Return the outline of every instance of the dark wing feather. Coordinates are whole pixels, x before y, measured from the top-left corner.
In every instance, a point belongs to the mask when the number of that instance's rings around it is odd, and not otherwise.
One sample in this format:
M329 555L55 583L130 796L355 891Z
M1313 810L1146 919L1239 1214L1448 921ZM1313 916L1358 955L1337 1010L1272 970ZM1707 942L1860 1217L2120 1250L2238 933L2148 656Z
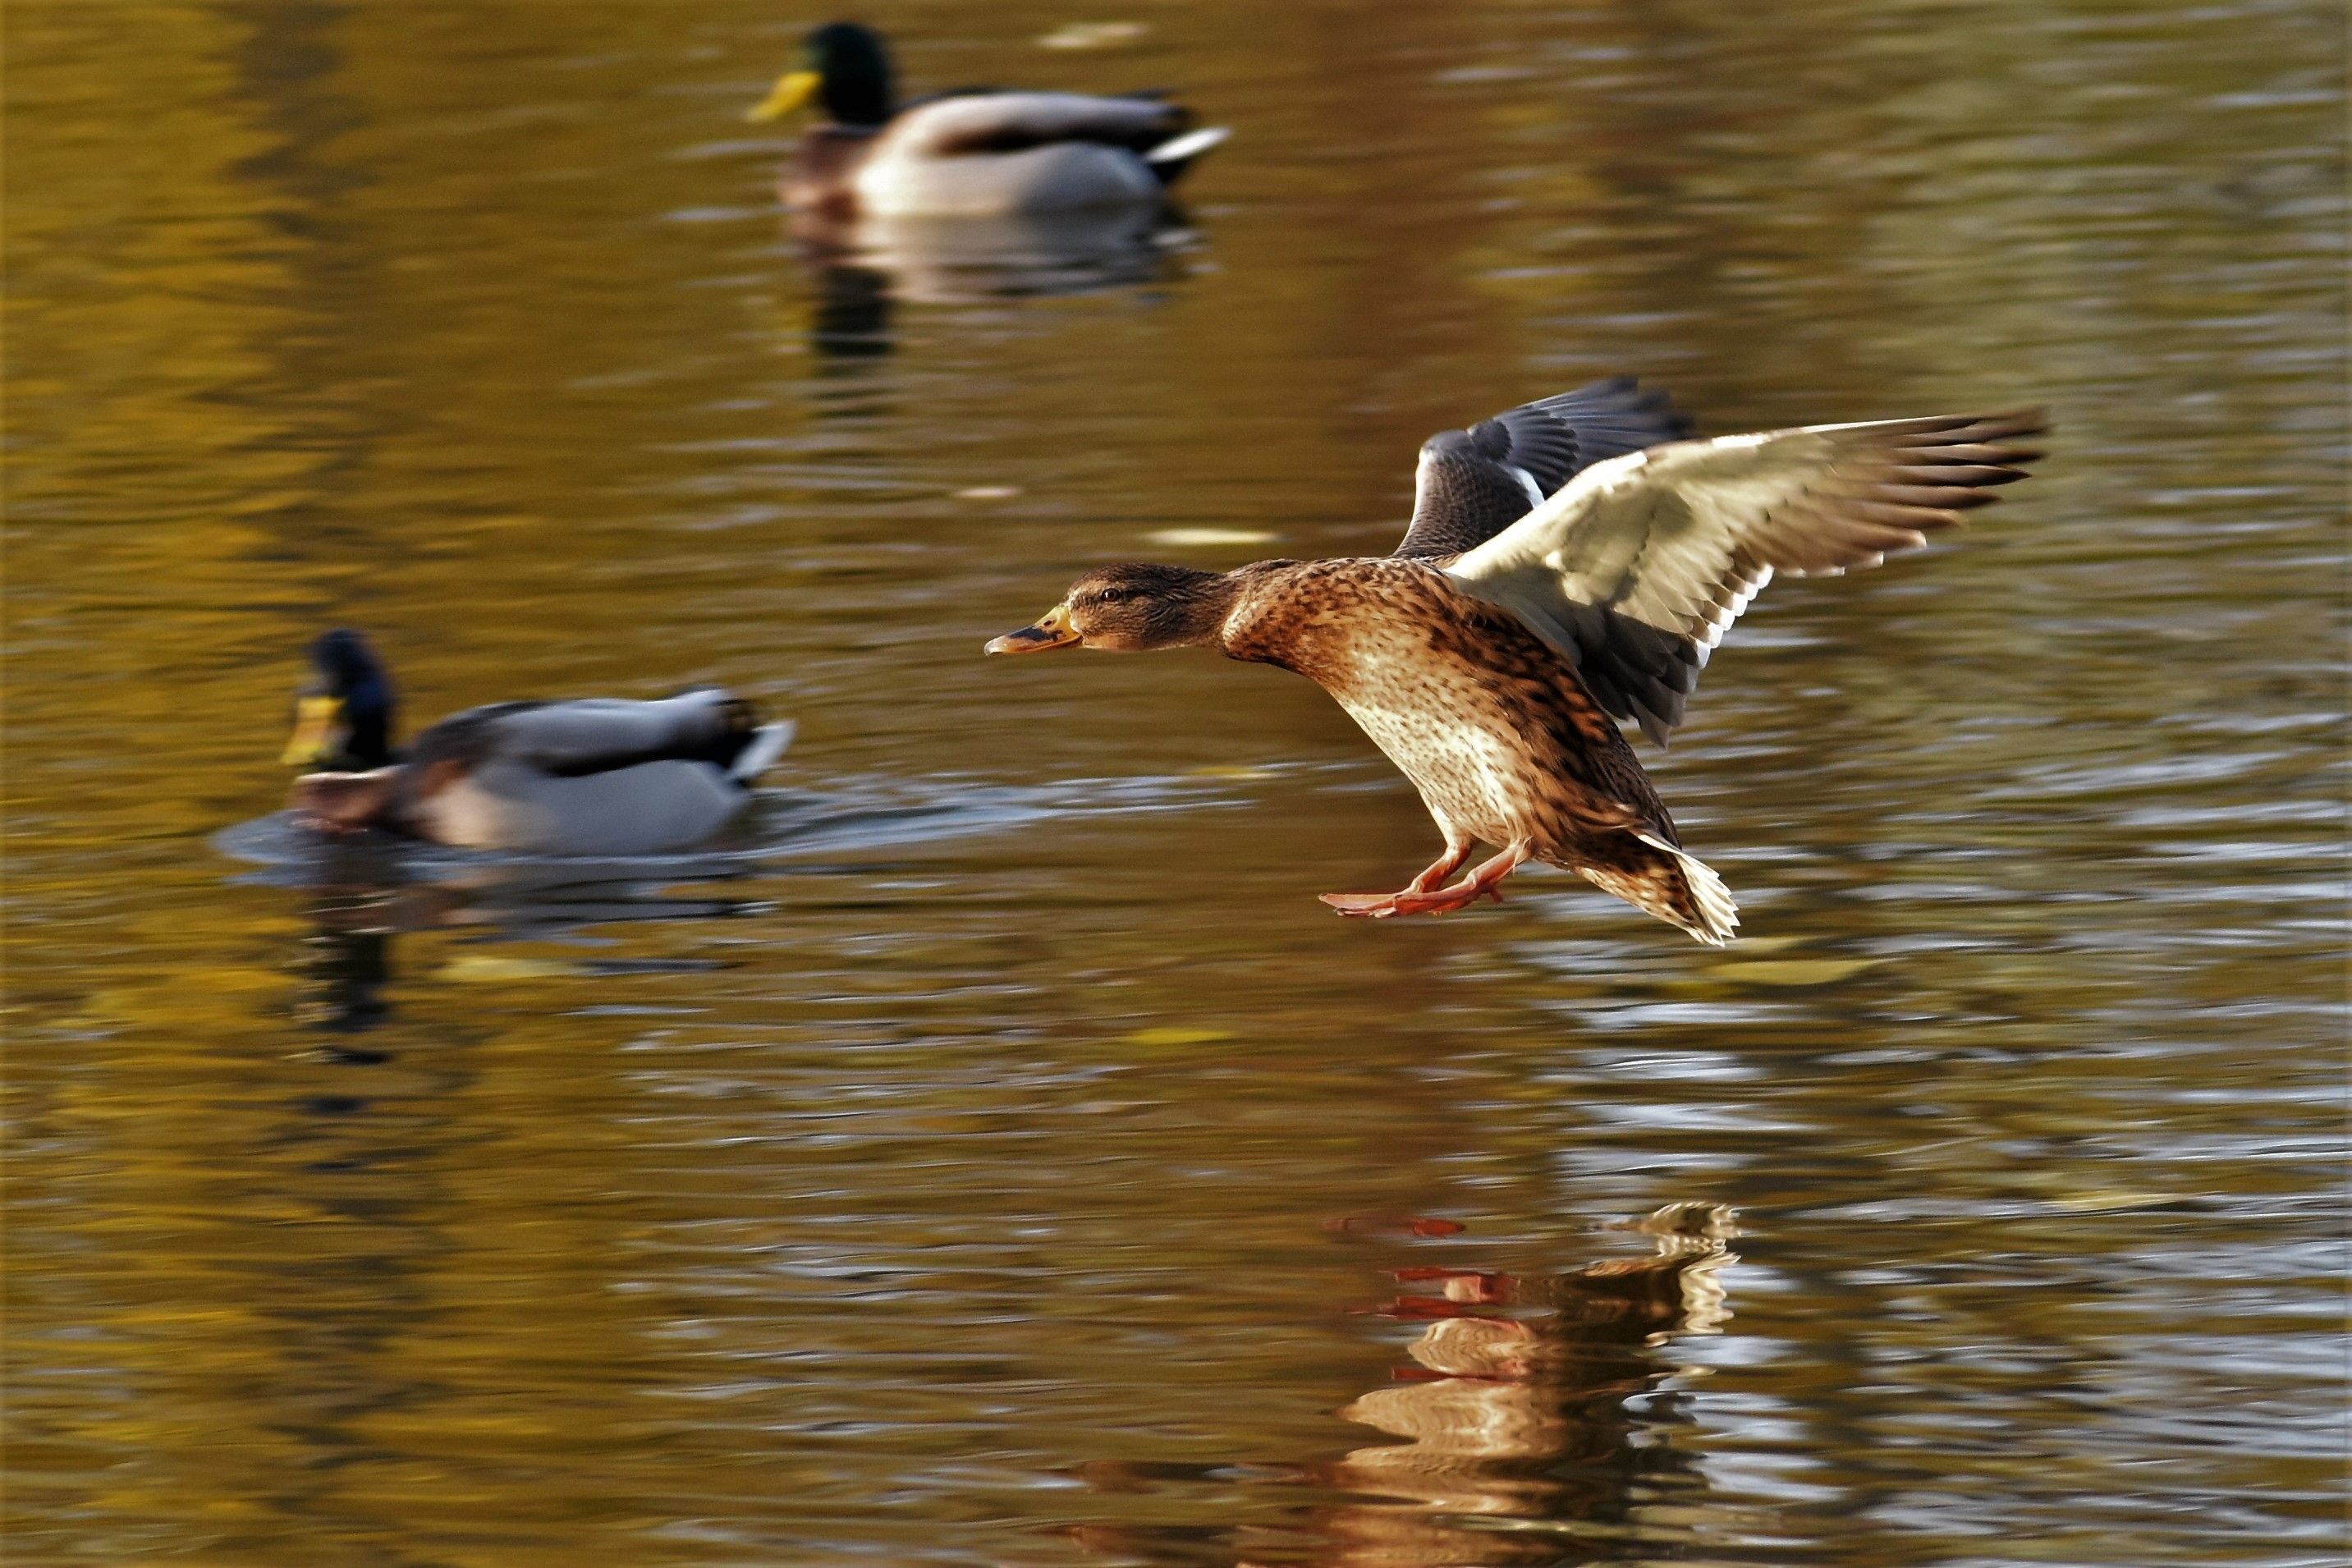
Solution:
M1633 377L1618 377L1512 408L1465 430L1441 433L1423 444L1416 474L1416 498L1412 525L1393 554L1429 560L1473 549L1513 524L1586 467L1688 434L1688 422L1660 392L1641 387Z
M1190 111L1150 95L1110 97L1063 92L974 89L947 94L908 105L891 121L887 134L910 153L929 157L1013 153L1060 142L1097 142L1147 153L1190 128Z
M469 772L496 759L558 777L579 777L667 759L707 762L722 769L731 766L751 739L756 726L750 705L722 690L708 688L654 701L606 699L507 703L468 710L439 722L419 736L404 760L419 770L445 761Z
M1678 722L1709 651L1774 573L1834 574L1926 543L1926 533L1958 523L1960 511L1992 501L1989 488L2020 479L2039 452L2008 443L2047 429L2044 412L2032 410L1801 428L1660 446L1586 470L1550 501L1445 567L1469 592L1512 610L1577 664L1596 700L1661 742Z

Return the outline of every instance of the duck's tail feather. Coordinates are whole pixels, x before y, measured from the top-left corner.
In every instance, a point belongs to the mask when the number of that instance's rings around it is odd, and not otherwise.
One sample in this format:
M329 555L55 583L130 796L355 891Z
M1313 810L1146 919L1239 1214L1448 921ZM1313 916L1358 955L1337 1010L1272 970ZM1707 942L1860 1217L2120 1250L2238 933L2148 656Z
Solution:
M1185 173L1192 163L1228 138L1231 133L1230 128L1212 126L1192 130L1159 144L1143 153L1143 157L1163 185L1171 184Z
M747 788L788 748L797 730L793 721L780 721L761 725L755 730L728 768L729 778Z
M1737 905L1722 879L1708 866L1677 847L1648 834L1634 834L1636 840L1654 853L1633 857L1617 866L1581 865L1576 868L1582 876L1605 890L1688 932L1696 940L1709 946L1721 946L1732 940L1738 928Z

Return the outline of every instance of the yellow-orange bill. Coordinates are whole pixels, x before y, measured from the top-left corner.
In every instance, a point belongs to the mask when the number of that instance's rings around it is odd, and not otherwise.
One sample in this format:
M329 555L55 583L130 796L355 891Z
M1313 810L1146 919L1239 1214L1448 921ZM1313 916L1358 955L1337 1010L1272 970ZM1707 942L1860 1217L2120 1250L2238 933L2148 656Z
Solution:
M801 107L814 96L822 83L822 77L815 71L801 70L789 73L778 79L763 100L747 111L744 117L748 121L761 122L779 119Z
M305 697L298 700L296 725L281 757L282 763L290 766L310 766L326 757L334 730L341 718L342 703L332 697Z
M1072 623L1066 605L1058 605L1031 626L991 640L985 645L984 653L991 655L1028 653L1076 645L1081 641L1081 635Z

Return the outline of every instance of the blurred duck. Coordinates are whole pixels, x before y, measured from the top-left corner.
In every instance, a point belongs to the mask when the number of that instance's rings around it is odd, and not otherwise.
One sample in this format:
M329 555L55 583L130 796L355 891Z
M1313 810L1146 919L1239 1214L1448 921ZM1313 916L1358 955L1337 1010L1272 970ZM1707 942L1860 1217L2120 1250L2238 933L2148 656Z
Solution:
M316 770L297 780L289 801L310 825L331 832L373 827L460 847L560 855L645 855L688 847L717 833L748 803L751 783L785 750L794 729L790 722L758 724L749 704L719 689L700 689L652 702L613 699L509 702L467 710L428 728L401 754L392 751L394 692L382 664L358 633L341 628L320 635L309 650L313 675L298 698L296 728L282 760Z
M988 643L990 654L1080 647L1121 650L1200 646L1299 672L1325 687L1417 788L1445 839L1443 856L1396 893L1323 895L1343 915L1377 918L1459 910L1487 896L1529 858L1563 868L1712 946L1734 935L1737 906L1717 873L1683 850L1672 820L1615 720L1636 724L1663 745L1718 639L1776 573L1836 574L1921 545L2040 454L2009 443L2046 427L2040 410L1819 426L1695 441L1663 399L1622 378L1527 405L1423 444L1411 528L1390 556L1265 562L1223 574L1168 565L1118 564L1087 573L1036 624ZM1479 840L1503 850L1450 887Z
M891 65L880 37L859 25L835 22L809 35L799 68L782 77L746 119L774 121L816 100L827 119L809 131L782 184L787 205L835 216L1003 216L1155 205L1192 162L1227 137L1224 128L1191 129L1190 112L1150 95L1104 97L1059 92L961 89L899 105L895 100Z

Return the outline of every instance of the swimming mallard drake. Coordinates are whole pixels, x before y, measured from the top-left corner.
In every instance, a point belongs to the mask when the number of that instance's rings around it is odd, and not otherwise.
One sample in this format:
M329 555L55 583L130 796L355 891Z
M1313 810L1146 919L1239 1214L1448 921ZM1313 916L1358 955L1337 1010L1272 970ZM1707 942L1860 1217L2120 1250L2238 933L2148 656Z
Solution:
M835 216L995 216L1155 205L1192 161L1226 137L1223 128L1192 129L1190 111L1150 95L1103 97L1073 93L966 89L897 105L888 55L878 35L856 24L834 23L808 35L801 66L783 76L745 118L757 121L777 119L818 98L828 119L808 131L782 185L787 205Z
M990 654L1077 646L1122 650L1197 646L1300 672L1327 689L1417 788L1444 837L1444 854L1396 893L1323 895L1344 916L1443 913L1475 903L1528 858L1564 868L1713 946L1734 934L1737 907L1717 875L1689 854L1615 720L1636 723L1660 744L1678 722L1709 651L1774 573L1835 574L1921 545L2041 454L2008 443L2046 428L2042 411L1831 425L1690 441L1664 403L1621 379L1521 406L1423 447L1412 527L1389 557L1261 562L1223 574L1165 565L1119 564L1087 572L1039 622L987 644ZM1468 860L1475 840L1502 848L1457 883L1440 885Z
M688 847L717 833L749 801L751 782L787 747L794 727L789 721L759 725L748 703L715 688L648 701L611 699L508 702L467 710L429 727L397 756L390 745L396 699L383 666L359 633L339 629L321 634L309 650L313 674L298 699L296 729L283 757L289 765L320 768L298 779L289 802L314 826L339 832L371 826L456 847L542 854L646 855Z

